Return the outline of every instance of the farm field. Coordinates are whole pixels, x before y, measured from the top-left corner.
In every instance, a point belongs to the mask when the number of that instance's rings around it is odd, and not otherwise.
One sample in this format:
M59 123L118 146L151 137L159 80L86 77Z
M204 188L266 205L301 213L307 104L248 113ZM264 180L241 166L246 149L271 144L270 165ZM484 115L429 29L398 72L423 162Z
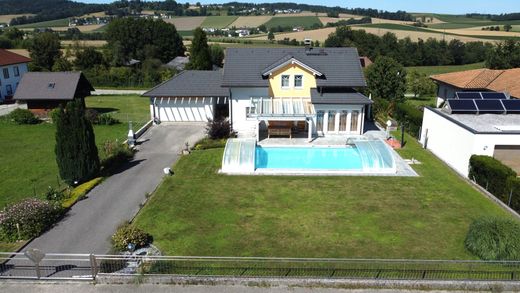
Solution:
M476 69L485 68L485 66L483 62L479 63L478 63L463 65L458 65L436 66L426 66L406 67L407 72L408 71L415 71L426 74L427 76L439 74L455 72L460 71L471 70Z
M20 25L14 26L20 29L25 28L36 28L55 27L68 27L69 22L67 17L62 19L53 20L47 21Z
M17 17L28 16L32 16L35 14L11 14L7 15L0 15L0 23L5 23L9 24L11 20Z
M367 177L273 176L227 176L216 173L221 165L223 149L196 151L180 159L174 167L175 175L165 179L136 218L135 225L152 234L155 244L166 255L304 257L363 258L475 259L465 249L463 244L469 224L477 217L488 215L510 217L507 213L477 191L411 138L407 137L407 146L398 152L405 158L415 158L423 163L413 167L422 176L413 178Z
M176 27L177 30L182 31L188 31L193 30L197 27L201 26L206 17L204 16L199 16L195 17L177 17L169 19L165 19L164 21L169 23L173 23Z
M41 197L49 186L57 186L59 182L57 166L55 160L54 150L55 138L55 126L51 123L44 122L36 125L15 125L0 118L0 147L5 150L20 150L18 151L7 151L0 153L0 174L2 181L0 188L0 209L6 205L26 197L34 196ZM148 99L134 95L130 96L102 96L90 97L86 99L87 107L96 108L99 112L110 113L123 123L110 126L94 125L97 146L101 147L105 141L118 139L122 141L126 138L128 127L127 120L137 121L134 126L135 131L139 125L138 122L142 124L149 114Z
M332 27L328 27L330 28L325 28L313 30L307 30L300 32L276 33L275 36L275 40L282 40L285 38L295 39L302 42L306 38L308 38L322 42L327 39L329 34L335 32L336 28ZM263 35L263 36L247 38L254 40L267 40L267 35Z
M94 47L101 47L108 43L104 40L80 40L79 43L81 46ZM69 40L63 40L61 41L62 47L70 45L72 45L77 41Z
M273 16L240 16L233 22L229 25L230 27L245 28L254 28L259 26L269 21L272 17Z
M204 19L204 20L201 25L201 27L210 28L223 28L227 27L232 23L239 17L235 16L209 16Z
M279 26L283 27L287 27L287 26L291 27L302 26L307 29L311 28L313 24L321 24L320 19L315 16L287 16L283 17L281 16L279 17L273 17L267 22L265 24L268 29Z

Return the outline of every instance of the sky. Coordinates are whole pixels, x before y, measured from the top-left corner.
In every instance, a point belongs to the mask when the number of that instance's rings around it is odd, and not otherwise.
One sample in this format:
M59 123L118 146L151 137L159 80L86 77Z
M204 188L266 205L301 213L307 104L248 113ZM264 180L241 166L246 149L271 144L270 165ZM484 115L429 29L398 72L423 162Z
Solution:
M293 2L309 4L317 4L329 6L337 6L353 8L355 7L370 8L392 11L400 10L404 10L408 12L427 12L452 14L483 13L498 14L503 13L520 12L520 0L427 0L333 0L323 1L309 0L289 1L291 0L277 1L264 0L262 1L242 1L236 0L240 2L252 2L256 3L277 2ZM109 3L113 0L74 0L89 3ZM226 3L232 0L221 1L217 0L213 1L198 0L203 4L214 3ZM181 0L176 1L182 3L188 2L193 3L198 1Z

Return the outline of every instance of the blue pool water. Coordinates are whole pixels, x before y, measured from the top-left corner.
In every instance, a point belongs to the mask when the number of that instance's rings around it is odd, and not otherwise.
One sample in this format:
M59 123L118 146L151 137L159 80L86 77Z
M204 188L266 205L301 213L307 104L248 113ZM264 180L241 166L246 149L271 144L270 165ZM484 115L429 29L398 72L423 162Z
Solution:
M361 158L357 148L353 147L266 147L256 146L255 168L259 169L263 168L270 169L296 169L319 170L362 170L363 166Z

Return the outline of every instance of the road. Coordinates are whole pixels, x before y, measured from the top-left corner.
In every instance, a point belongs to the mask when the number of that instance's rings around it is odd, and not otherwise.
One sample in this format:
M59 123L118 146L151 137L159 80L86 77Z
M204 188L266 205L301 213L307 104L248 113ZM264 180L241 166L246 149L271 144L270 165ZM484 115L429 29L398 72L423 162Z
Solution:
M134 159L126 165L124 169L108 178L101 184L93 189L85 200L79 201L67 214L66 218L61 221L53 228L31 242L27 248L37 248L47 253L86 253L105 254L110 250L110 238L119 224L132 218L139 211L139 207L146 199L145 194L153 192L160 182L163 176L163 168L171 166L177 158L179 152L184 146L185 142L193 143L203 137L204 129L202 125L161 125L153 127L139 139L140 145Z

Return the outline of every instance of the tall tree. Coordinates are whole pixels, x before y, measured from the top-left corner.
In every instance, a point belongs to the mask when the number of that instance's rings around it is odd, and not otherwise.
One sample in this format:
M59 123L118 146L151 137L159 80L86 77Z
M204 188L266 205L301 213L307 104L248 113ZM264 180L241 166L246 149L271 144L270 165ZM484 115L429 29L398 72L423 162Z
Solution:
M406 72L403 66L393 59L389 57L382 56L377 58L374 63L374 64L369 67L366 72L367 81L369 90L376 100L383 100L387 105L386 110L388 115L394 112L396 104L404 99L404 94L406 90Z
M59 38L57 34L50 32L45 32L43 33L36 34L29 47L30 57L32 58L33 62L34 69L39 70L44 70L51 71L54 64L57 59L61 57L62 54L60 50L61 47Z
M74 65L75 65L77 69L82 70L92 68L97 65L103 64L104 63L103 54L92 47L85 47L87 48L80 49L76 51L76 57L74 61Z
M414 94L414 97L426 95L433 94L435 90L435 84L429 78L426 74L419 72L413 69L407 76L407 84L408 90Z
M212 63L210 50L207 41L207 37L205 32L199 27L194 30L194 34L190 50L190 60L186 67L187 69L196 70L212 70Z
M213 65L215 65L219 67L222 67L223 65L223 61L225 56L223 48L219 45L211 45L210 48L211 61Z
M520 67L520 41L510 40L506 40L506 41L498 44L488 55L486 61L486 67L493 69L507 69Z
M144 60L150 58L160 59L164 63L168 62L176 56L183 56L185 51L181 36L178 33L174 25L167 23L162 20L157 20L137 18L119 18L111 22L108 26L106 32L106 36L109 48L112 52L112 56L117 56L112 60L117 62L126 61L133 59ZM153 56L149 56L152 52Z
M76 99L67 103L64 109L61 106L53 118L56 125L56 140L55 151L57 164L59 168L60 177L69 185L81 183L93 178L97 175L100 169L100 163L98 155L98 150L95 143L95 137L92 125L85 116L85 110L84 101L80 99Z

